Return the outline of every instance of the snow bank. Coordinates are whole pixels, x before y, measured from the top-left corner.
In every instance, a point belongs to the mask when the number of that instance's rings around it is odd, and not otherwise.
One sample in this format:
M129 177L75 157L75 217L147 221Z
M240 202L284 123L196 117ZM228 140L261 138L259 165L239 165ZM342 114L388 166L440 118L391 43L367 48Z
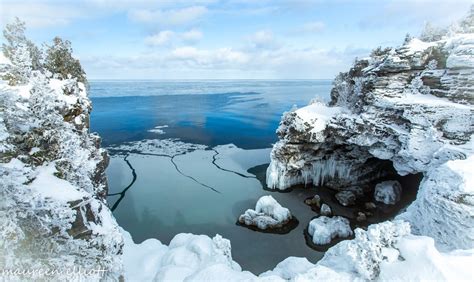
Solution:
M466 249L474 248L474 183L472 169L474 166L474 156L470 155L467 159L450 161L443 165L428 172L421 183L415 202L408 207L407 211L398 217L409 221L412 225L414 233L433 237L438 247L443 250Z
M394 281L473 281L474 277L474 272L472 268L474 261L474 249L463 251L460 250L447 253L440 253L435 247L434 240L429 237L408 235L394 245L398 251L393 258L388 258L380 264L380 271L379 280Z
M55 166L55 162L53 162L37 168L37 175L33 182L29 186L33 189L39 193L44 197L48 197L62 202L66 202L80 199L87 196L87 193L79 190L68 182L53 175L58 172Z
M277 228L281 227L292 219L292 215L288 209L281 206L272 196L268 195L269 196L264 196L259 199L256 204L255 210L249 209L243 214L239 217L239 222L248 226L255 226L262 230Z
M263 273L258 276L261 277L268 277L277 276L282 278L286 280L290 280L293 279L300 274L308 271L316 266L305 258L297 257L289 257L277 264L277 265L274 269Z
M123 256L125 275L125 280L142 281L235 281L249 280L256 277L249 272L242 271L239 265L231 259L231 253L230 242L218 235L211 239L207 236L181 233L176 235L171 241L169 246L164 245L159 241L155 239L149 239L139 244L134 243L129 233L122 229L122 233L124 237L124 243Z
M311 237L314 244L321 245L329 244L332 239L339 238L345 238L351 236L353 233L349 224L349 220L343 217L339 216L330 217L324 216L320 216L312 220L311 220L308 226L308 232Z

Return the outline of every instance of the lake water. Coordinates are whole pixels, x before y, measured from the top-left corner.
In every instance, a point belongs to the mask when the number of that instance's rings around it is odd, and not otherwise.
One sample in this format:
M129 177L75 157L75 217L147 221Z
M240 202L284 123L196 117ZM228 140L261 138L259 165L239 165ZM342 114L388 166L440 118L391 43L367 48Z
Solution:
M246 171L250 168L268 163L271 145L277 140L275 132L283 112L291 109L293 105L305 106L313 97L328 101L332 81L319 80L273 81L231 80L212 81L91 81L90 95L93 103L93 111L91 117L91 130L100 134L111 155L111 162L107 171L111 195L108 200L120 225L130 232L137 243L154 237L167 244L176 233L187 232L212 236L219 234L231 240L233 257L243 268L257 274L271 268L288 256L303 256L315 263L323 254L310 249L305 243L303 231L313 214L302 201L315 193L310 189L296 189L289 193L268 192L264 190L259 180ZM301 224L287 235L259 233L236 225L237 217L249 208L254 208L259 197L270 194L295 215Z

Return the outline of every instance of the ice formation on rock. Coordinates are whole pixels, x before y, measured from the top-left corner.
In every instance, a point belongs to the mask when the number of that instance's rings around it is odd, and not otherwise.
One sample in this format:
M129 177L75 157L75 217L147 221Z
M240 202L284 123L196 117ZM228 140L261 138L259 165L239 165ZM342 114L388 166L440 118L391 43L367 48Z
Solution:
M249 209L243 214L239 217L239 222L248 226L255 226L262 230L277 228L281 227L287 223L292 219L292 215L288 209L281 206L272 196L268 195L269 196L263 196L257 201L256 205L255 210Z
M343 217L339 216L330 217L324 216L319 216L309 222L308 228L308 232L311 237L314 244L321 245L329 244L332 239L339 238L346 238L352 235L353 233L349 224L349 220Z
M378 183L375 187L374 198L376 201L391 205L395 204L399 201L401 196L402 190L401 184L397 181L384 181L380 183Z

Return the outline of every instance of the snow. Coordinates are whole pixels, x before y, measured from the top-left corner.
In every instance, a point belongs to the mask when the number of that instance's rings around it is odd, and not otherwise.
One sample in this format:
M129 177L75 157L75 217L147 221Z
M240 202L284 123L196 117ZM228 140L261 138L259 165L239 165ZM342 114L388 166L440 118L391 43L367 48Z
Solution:
M435 247L434 240L429 237L408 235L394 245L400 251L395 260L391 261L383 261L380 265L380 276L377 278L382 281L473 281L474 277L474 272L472 268L474 261L474 249L463 251L455 251L443 254L438 251ZM404 259L398 259L399 256Z
M323 203L321 206L320 210L320 214L324 216L330 216L332 213L332 211L330 207L329 206L329 205Z
M282 278L286 280L290 280L293 279L300 274L308 271L315 266L313 263L309 262L306 258L296 257L291 256L279 263L277 265L274 269L263 273L258 276L261 277L266 277L277 276Z
M135 244L128 232L121 230L124 237L124 243L123 256L125 276L125 280L142 281L234 281L250 280L257 277L249 272L243 272L238 264L232 260L230 253L230 242L218 235L211 239L207 236L203 235L196 235L184 233L177 234L171 241L169 246L163 245L159 240L153 239L149 239L139 244Z
M473 180L472 169L474 166L474 156L472 155L464 160L457 160L449 161L445 164L434 168L427 172L421 184L418 192L416 201L410 205L405 213L401 214L398 218L406 220L411 223L414 234L429 236L435 239L436 246L444 251L449 251L457 249L470 249L474 248L474 219Z
M64 202L76 200L80 199L83 197L87 196L87 193L78 190L77 188L67 181L59 178L54 175L57 171L54 161L50 163L37 168L37 175L35 179L29 186L34 190L40 193L44 197L48 197L60 201Z
M409 52L406 53L408 54L412 54L415 52L422 52L428 48L436 45L436 43L432 42L424 42L417 38L414 38L405 46L409 48Z
M353 233L350 227L349 220L343 217L339 216L330 217L324 216L320 216L312 220L311 220L308 226L308 232L311 237L314 244L321 245L329 244L332 239L339 238L345 238L351 236Z
M272 196L268 195L269 196L263 196L257 201L256 205L255 210L249 209L243 214L239 217L239 222L251 226L256 226L260 229L265 230L265 229L281 227L281 226L289 221L293 217L288 209L281 206Z
M160 266L162 256L168 251L168 247L162 244L159 240L151 239L146 240L139 244L135 244L130 234L124 230L120 229L124 239L123 258L125 280L146 281L152 281L155 275L156 271Z
M329 107L322 103L317 102L297 110L295 112L297 116L301 118L304 123L310 123L313 128L311 131L312 133L316 133L325 129L328 122L332 118L336 115L342 112L342 107Z
M419 105L435 107L448 107L463 110L469 110L473 107L470 106L452 102L446 99L441 98L434 96L430 94L413 94L405 91L401 97L392 98L388 98L384 97L384 100L390 101L398 104L405 105L411 105L415 104Z
M0 53L0 65L3 64L11 64L10 60L3 55L3 53Z
M402 189L401 184L397 181L386 181L379 183L375 186L374 197L376 201L381 202L385 204L392 205L396 204L400 199L402 191Z

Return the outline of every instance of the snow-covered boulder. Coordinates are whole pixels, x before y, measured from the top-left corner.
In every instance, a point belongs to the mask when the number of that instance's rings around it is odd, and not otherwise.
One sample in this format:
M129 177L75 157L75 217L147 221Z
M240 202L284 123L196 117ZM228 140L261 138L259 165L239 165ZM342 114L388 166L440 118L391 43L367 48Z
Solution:
M282 207L272 196L268 195L269 196L263 196L257 201L256 205L255 210L251 209L246 210L238 219L239 223L243 224L247 226L254 226L261 230L274 229L283 227L286 224L293 218L290 212L287 208Z
M330 216L332 213L332 211L328 204L322 204L320 210L320 214L324 216Z
M400 199L401 198L402 188L401 184L397 181L393 180L389 181L384 181L380 183L378 183L375 187L374 195L374 199L379 202L381 202L385 204L392 205L396 204Z
M332 239L339 238L346 238L352 235L353 233L350 226L349 220L343 217L339 216L330 217L324 216L320 216L312 220L311 220L308 226L308 232L312 239L312 242L317 245L322 245L329 244Z

